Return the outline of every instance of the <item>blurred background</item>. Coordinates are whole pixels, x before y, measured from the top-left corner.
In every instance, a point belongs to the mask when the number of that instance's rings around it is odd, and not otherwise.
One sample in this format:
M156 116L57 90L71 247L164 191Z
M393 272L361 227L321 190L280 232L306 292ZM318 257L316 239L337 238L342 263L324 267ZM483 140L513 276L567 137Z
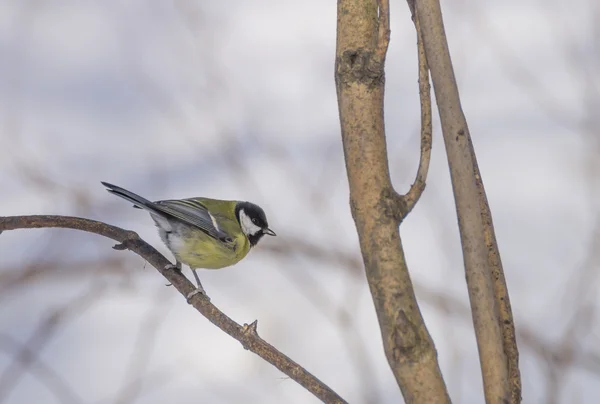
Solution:
M153 200L201 196L249 200L263 206L278 237L267 239L240 264L221 271L198 271L212 302L241 324L259 319L259 334L353 403L395 403L403 400L386 362L349 209L334 83L336 1L193 1L0 0L0 215L61 214L97 219L135 231L170 258L147 214L106 192L100 181L115 183ZM493 215L516 320L525 403L592 403L600 393L600 333L598 291L600 255L600 3L593 0L447 1L442 4L455 70ZM0 235L0 403L122 404L189 403L317 403L314 397L201 317L156 271L133 253L111 250L111 240L70 230L21 230ZM425 193L400 230L420 306L436 344L443 372L454 403L482 403L481 379L469 308L453 200L442 137L436 122L431 169ZM392 1L392 42L387 60L386 122L391 172L396 189L404 194L414 179L419 159L419 114L415 33L405 1Z

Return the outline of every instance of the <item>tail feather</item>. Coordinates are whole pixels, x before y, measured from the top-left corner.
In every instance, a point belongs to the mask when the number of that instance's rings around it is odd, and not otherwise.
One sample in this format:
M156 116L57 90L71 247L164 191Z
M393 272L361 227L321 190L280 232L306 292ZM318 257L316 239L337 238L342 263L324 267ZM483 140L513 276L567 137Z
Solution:
M118 186L105 182L101 182L106 188L107 186L107 191L131 202L135 205L133 206L137 208L145 209L152 212L156 212L154 205L154 203L132 192Z

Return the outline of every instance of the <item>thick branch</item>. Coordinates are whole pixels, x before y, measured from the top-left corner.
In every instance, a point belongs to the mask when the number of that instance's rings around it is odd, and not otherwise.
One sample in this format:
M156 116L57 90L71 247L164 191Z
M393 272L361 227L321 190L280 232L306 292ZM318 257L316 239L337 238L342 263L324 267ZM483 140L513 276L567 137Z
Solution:
M416 16L421 25L427 60L430 68L447 152L459 224L467 282L483 377L486 403L508 403L511 396L508 378L508 363L504 348L504 339L496 293L486 242L486 227L480 206L480 192L483 193L483 184L479 186L475 177L476 163L475 156L470 146L471 139L466 120L462 109L445 34L439 0L416 0Z
M381 34L389 31L389 1L381 0L379 11L375 0L339 0L338 6L337 46L336 53L336 82L346 168L349 181L351 209L359 237L361 251L368 281L380 325L386 357L407 403L448 403L449 399L437 360L437 354L432 340L424 324L414 293L399 235L399 225L407 204L392 188L389 171L383 117L385 52L390 36Z
M56 216L14 216L12 217L0 217L0 231L30 228L64 228L80 230L101 235L121 243L114 247L120 249L129 249L142 257L159 271L182 295L186 296L196 288L181 272L170 269L164 269L171 263L155 249L144 241L134 232L126 230L100 222L76 217ZM189 303L210 321L222 330L237 340L247 349L258 355L304 387L322 401L326 403L346 403L343 399L322 382L306 370L258 336L256 329L257 322L255 321L249 325L240 326L208 301L199 295L195 295Z

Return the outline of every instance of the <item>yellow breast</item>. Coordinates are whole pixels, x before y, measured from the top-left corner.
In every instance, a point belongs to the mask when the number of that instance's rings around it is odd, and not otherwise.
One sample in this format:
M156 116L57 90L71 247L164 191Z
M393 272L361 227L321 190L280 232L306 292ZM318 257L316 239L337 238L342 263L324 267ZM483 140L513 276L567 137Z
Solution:
M250 245L248 239L242 234L238 235L232 243L223 243L203 234L201 236L197 236L190 238L184 238L178 248L172 250L180 262L187 265L191 268L219 269L233 265L240 261L246 256L250 249Z

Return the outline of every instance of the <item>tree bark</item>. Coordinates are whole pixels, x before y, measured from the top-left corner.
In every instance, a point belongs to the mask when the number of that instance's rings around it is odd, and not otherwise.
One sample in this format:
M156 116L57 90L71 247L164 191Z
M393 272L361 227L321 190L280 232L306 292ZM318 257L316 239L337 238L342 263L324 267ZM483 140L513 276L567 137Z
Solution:
M389 3L385 0L338 0L338 13L336 63L335 74L344 153L350 189L350 206L357 230L367 278L380 325L385 354L407 403L446 403L450 402L437 360L437 354L432 340L424 324L414 293L399 234L399 224L407 212L407 201L394 190L391 184L387 155L383 112L384 98L384 65L389 39Z
M486 403L520 403L521 386L518 365L518 353L509 299L491 218L468 127L461 105L444 29L439 0L415 0L416 16L420 23L438 107L451 175L459 225L467 283L482 372Z

